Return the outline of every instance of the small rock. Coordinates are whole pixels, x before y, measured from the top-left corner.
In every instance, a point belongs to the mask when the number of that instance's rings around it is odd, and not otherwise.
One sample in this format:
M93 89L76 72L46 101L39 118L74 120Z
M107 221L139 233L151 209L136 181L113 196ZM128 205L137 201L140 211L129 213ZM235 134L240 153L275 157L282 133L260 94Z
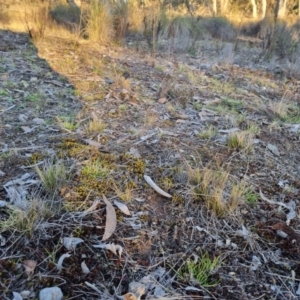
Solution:
M45 124L45 120L40 118L34 118L32 121L36 124L40 125Z
M111 79L106 77L105 79L104 77L105 82L109 84L113 84L115 82Z
M45 288L41 290L39 296L39 300L61 300L63 299L63 295L61 289L58 287L52 287L48 288Z
M275 145L269 144L268 143L267 147L274 155L279 156L280 154L278 149Z

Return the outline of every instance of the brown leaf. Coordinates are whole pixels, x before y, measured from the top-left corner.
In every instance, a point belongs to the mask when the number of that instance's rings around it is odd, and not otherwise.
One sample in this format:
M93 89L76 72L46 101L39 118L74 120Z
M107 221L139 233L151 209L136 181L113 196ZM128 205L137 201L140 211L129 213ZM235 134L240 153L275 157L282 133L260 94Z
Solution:
M111 203L107 199L103 194L103 201L105 202L106 206L106 220L105 231L102 239L103 241L108 239L114 232L116 228L117 221L116 214L115 210Z
M27 260L23 261L23 266L25 269L25 273L29 276L31 276L34 272L35 268L37 264L37 262L32 260Z
M163 104L167 101L166 97L162 97L164 98L160 98L158 101L158 103Z
M297 244L300 245L300 235L296 233L293 229L284 223L280 223L282 222L278 223L277 223L271 227L274 230L278 230L282 231L287 234L290 238L296 240Z

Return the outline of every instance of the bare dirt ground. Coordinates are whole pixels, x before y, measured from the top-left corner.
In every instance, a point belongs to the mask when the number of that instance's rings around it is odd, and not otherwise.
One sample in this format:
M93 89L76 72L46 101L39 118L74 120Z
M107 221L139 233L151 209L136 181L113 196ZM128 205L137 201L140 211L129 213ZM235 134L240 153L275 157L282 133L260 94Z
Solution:
M24 299L36 299L43 288L58 286L66 299L114 299L127 293L131 282L144 282L146 292L142 299L286 299L300 298L299 231L299 159L299 109L300 81L285 69L257 60L260 49L249 50L242 44L229 58L227 45L212 41L200 44L197 55L180 54L174 58L160 52L154 62L149 56L130 47L104 47L86 42L50 36L33 43L26 34L2 30L0 34L0 114L1 118L0 197L0 299L11 299L19 292ZM186 261L203 257L204 253L221 260L219 266L211 269L205 285L182 271ZM109 222L113 222L103 195L115 205L117 225L111 236L102 242ZM171 198L162 196L146 183L144 175L150 176ZM54 172L54 186L49 185L38 173L49 168ZM214 174L226 174L224 182L205 177L210 171ZM127 206L130 216L119 210L116 200ZM100 170L86 168L92 163L101 162ZM217 208L214 204L217 195L222 203ZM229 142L236 132L238 141ZM232 192L234 185L243 192ZM63 164L65 171L57 170Z

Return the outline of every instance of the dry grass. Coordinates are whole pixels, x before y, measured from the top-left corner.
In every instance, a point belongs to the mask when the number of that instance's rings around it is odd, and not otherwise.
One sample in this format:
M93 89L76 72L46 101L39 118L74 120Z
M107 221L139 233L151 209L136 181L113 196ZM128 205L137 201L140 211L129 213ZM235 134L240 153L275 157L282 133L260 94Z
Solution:
M37 166L36 165L35 169L41 180L45 188L50 194L54 194L55 193L63 187L66 183L69 177L69 172L66 167L62 162L57 162L55 163L50 163L44 166L43 170L42 170Z
M227 140L227 145L230 149L237 150L241 150L243 149L247 151L251 151L253 147L253 135L251 132L247 131L241 131L239 132L234 132L228 135Z
M118 197L122 200L126 202L128 202L132 200L133 198L132 189L131 189L127 187L126 187L124 191L120 190L116 184L114 184L114 189Z
M194 198L199 200L203 200L206 204L209 209L213 211L217 216L223 216L229 213L234 213L237 207L243 203L243 196L245 192L246 186L242 183L238 184L233 182L229 178L229 173L222 169L215 170L207 167L201 168L193 168L188 165L188 176Z
M103 132L103 131L106 127L105 123L101 120L94 116L92 120L89 121L87 125L84 126L86 133L90 135L95 133L99 133Z
M50 210L47 206L45 201L41 200L38 196L28 200L29 206L24 210L12 205L7 206L7 211L8 217L4 220L0 219L0 232L4 232L9 231L17 232L20 234L24 234L28 236L32 236L33 232L38 229L39 224L42 222L45 217L49 217L51 214Z
M107 3L98 1L96 0L92 0L87 12L86 19L86 24L85 33L90 40L98 42L105 44L109 43L114 35L114 31L113 20L112 16L110 13L110 9Z

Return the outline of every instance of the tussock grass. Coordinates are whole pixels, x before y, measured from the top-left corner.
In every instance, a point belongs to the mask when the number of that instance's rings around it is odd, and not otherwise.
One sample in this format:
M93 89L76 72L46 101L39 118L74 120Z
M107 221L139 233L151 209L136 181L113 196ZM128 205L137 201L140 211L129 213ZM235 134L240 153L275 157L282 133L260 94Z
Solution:
M38 198L28 199L29 206L24 210L12 205L8 205L6 210L7 214L7 218L3 220L2 218L0 221L0 233L3 232L10 231L17 232L21 234L24 234L31 237L35 230L37 230L39 225L43 220L43 219L51 214L50 210L46 207L46 202L41 200Z
M118 197L125 202L128 202L132 200L133 198L132 189L131 189L127 187L126 187L124 191L120 190L116 184L114 184L114 189Z
M73 117L67 116L59 116L61 117L57 117L57 121L60 126L64 129L71 131L75 131L77 129L78 125L75 121Z
M92 0L87 10L86 15L86 22L85 33L89 39L96 42L100 42L105 44L110 43L114 35L114 31L113 18L111 12L110 14L110 9L109 5L105 2L101 2L97 0Z
M227 138L227 145L230 149L237 150L241 150L243 149L247 151L251 151L253 148L253 135L251 132L247 131L241 131L239 132L234 132L228 135Z
M29 11L26 10L23 22L25 23L29 36L34 40L39 40L44 38L46 30L51 26L52 26L52 23L49 12L49 5L45 5L39 6Z
M66 167L62 162L58 162L54 164L46 164L42 170L37 166L36 165L35 169L41 180L43 184L43 185L47 191L53 194L56 192L65 185L68 180L69 176L69 172Z
M200 138L205 139L210 139L216 136L217 136L218 132L216 128L217 127L215 127L211 125L205 130L201 131L198 135Z
M101 133L106 127L105 123L101 120L94 116L93 119L88 122L89 123L85 125L84 128L87 134Z
M193 168L187 165L189 182L191 189L193 195L196 200L202 200L207 204L208 209L212 210L215 214L219 216L223 216L228 213L234 213L236 209L239 205L243 203L243 197L246 186L242 183L236 183L229 179L229 173L221 169L216 170L206 167L201 169L197 167Z

